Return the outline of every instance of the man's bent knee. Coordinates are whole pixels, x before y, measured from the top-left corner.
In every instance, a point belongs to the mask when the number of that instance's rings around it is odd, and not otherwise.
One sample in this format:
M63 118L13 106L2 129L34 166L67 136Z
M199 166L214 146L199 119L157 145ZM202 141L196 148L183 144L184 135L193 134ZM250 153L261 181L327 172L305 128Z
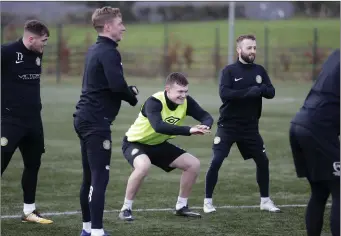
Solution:
M144 154L138 155L140 156L135 157L133 164L134 168L134 171L136 171L140 173L145 176L147 175L149 170L151 166L151 162L148 156Z
M200 163L199 159L188 153L185 153L181 155L175 160L170 164L170 167L177 168L186 171L191 171L197 173L199 173L200 169Z

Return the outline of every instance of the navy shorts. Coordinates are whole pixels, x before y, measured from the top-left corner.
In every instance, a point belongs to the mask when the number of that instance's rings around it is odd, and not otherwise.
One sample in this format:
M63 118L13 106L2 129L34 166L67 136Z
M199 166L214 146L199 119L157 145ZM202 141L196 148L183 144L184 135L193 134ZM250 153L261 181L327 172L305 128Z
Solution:
M340 142L336 133L331 132L328 134L325 132L318 133L296 124L291 124L289 136L290 136L290 143L296 172L298 177L306 177L314 181L332 180L336 178L340 178Z
M227 128L218 127L217 131L214 138L213 145L212 150L213 148L214 154L218 152L225 157L228 157L232 144L236 143L239 150L244 160L253 158L254 159L262 157L263 158L265 154L265 148L263 140L257 129L253 129L249 131L241 132L225 129Z
M175 169L169 166L173 161L186 152L186 151L166 141L166 142L156 145L147 145L136 142L131 142L127 141L127 137L124 137L122 145L122 149L124 156L133 168L133 164L135 157L144 154L148 156L152 164L162 169L166 172L169 172Z

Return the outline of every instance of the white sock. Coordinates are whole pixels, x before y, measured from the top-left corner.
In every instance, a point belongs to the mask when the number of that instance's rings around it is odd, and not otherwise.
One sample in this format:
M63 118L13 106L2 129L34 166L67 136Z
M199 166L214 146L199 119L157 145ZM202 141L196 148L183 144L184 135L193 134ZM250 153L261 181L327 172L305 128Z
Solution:
M91 229L91 236L103 236L104 234L104 232L103 228L101 229Z
M187 205L188 198L183 198L179 196L176 204L176 210L178 210Z
M261 197L261 203L264 203L270 200L270 198L268 197Z
M87 233L91 233L91 222L83 222L83 231L84 229Z
M123 206L121 210L122 211L126 209L130 209L131 210L132 209L132 205L134 200L129 200L125 198Z
M212 198L205 198L204 200L204 204L212 204Z
M23 211L25 215L27 215L33 212L36 208L35 203L31 204L26 204L24 203Z

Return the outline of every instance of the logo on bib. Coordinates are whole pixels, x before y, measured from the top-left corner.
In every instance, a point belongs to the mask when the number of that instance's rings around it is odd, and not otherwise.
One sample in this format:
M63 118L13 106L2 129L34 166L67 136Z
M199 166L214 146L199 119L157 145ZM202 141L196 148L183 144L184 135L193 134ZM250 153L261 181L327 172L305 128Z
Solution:
M166 123L173 124L173 125L177 123L180 119L176 117L171 116L169 117L168 117L164 120Z

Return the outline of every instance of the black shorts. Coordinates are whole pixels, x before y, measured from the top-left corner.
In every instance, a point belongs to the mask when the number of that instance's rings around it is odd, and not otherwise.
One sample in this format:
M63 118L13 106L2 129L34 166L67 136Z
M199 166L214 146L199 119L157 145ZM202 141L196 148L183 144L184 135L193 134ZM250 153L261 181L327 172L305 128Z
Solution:
M42 122L39 117L35 122L22 123L18 122L13 122L13 120L7 119L2 119L1 126L1 146L2 152L10 153L14 153L18 146L22 150L31 150L28 152L34 155L40 155L45 152L44 135L43 127Z
M136 142L129 142L125 136L122 144L122 149L124 156L133 168L133 164L135 157L144 154L148 156L152 164L162 169L166 172L169 172L175 169L169 166L173 161L186 152L186 151L168 142L166 142L156 145L147 145Z
M257 129L253 129L249 131L242 132L238 132L230 130L220 127L218 127L213 143L213 147L212 148L214 153L218 153L226 157L228 156L232 145L236 143L239 150L244 160L251 159L262 158L266 155L265 152L265 148L263 140Z
M302 126L295 124L291 124L290 131L290 143L296 172L298 177L306 177L314 181L332 180L336 178L340 178L340 144L339 139L336 133L334 134L326 135L325 132L318 134Z

